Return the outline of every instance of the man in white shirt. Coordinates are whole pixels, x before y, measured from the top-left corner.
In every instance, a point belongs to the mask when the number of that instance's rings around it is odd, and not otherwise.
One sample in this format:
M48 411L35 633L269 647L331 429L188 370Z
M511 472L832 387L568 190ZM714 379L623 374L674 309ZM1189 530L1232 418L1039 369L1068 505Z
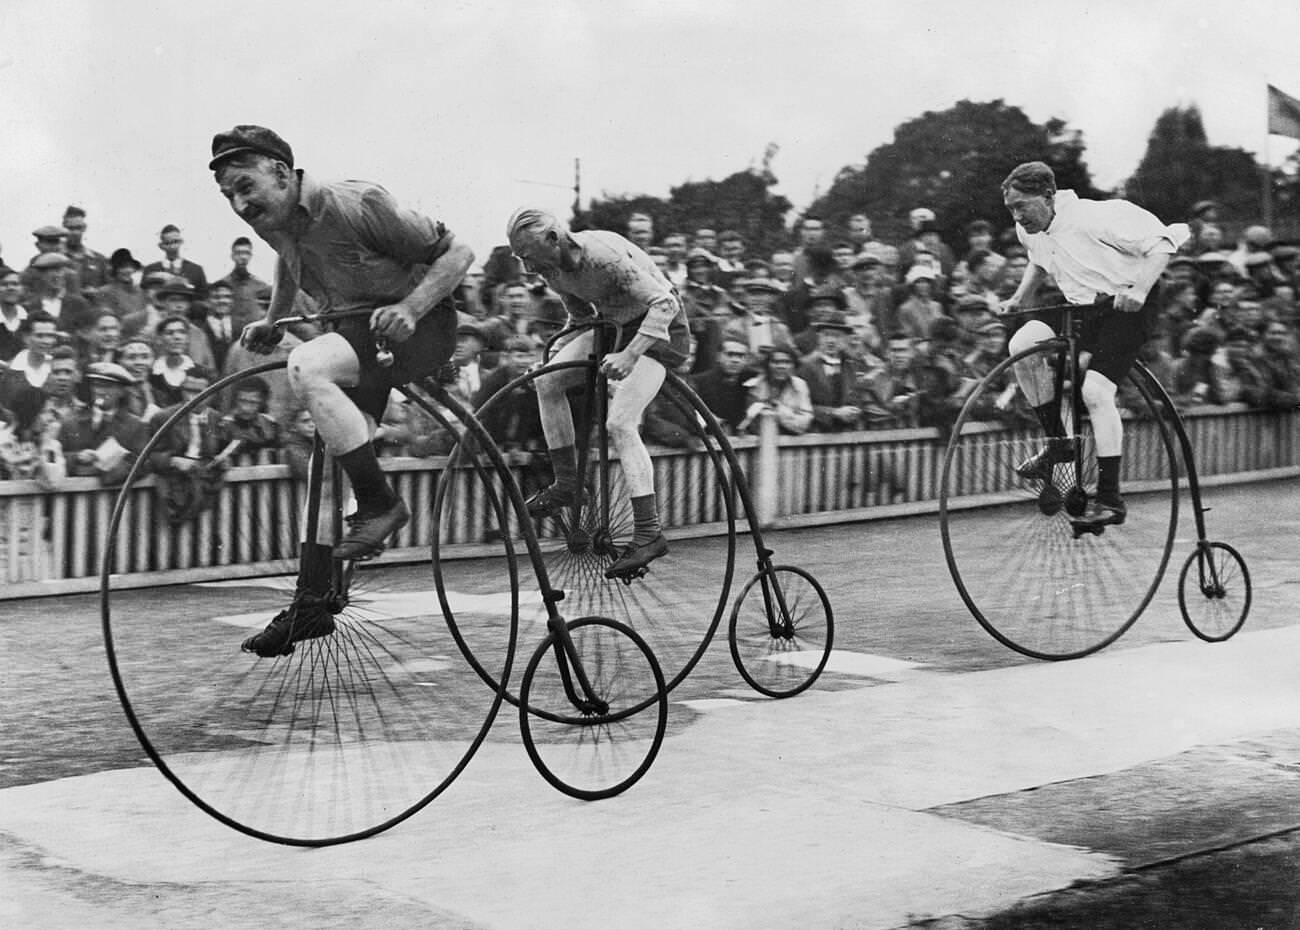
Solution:
M1015 221L1018 238L1027 249L1030 263L1016 292L1001 305L1003 311L1016 310L1028 301L1049 274L1070 304L1103 304L1083 312L1080 346L1091 355L1081 392L1092 422L1098 466L1098 484L1095 496L1077 522L1097 526L1124 523L1127 511L1119 490L1122 423L1115 399L1118 382L1127 375L1158 316L1158 280L1173 254L1191 234L1186 224L1166 225L1149 212L1124 200L1096 201L1080 199L1072 190L1057 191L1054 173L1044 162L1027 162L1016 167L1002 183L1004 203ZM1023 477L1050 481L1054 464L1073 461L1073 448L1061 422L1059 398L1055 397L1051 373L1040 357L1017 367L1016 377L1050 439L1045 448L1015 469ZM1011 355L1056 335L1052 326L1043 319L1031 319L1010 339Z

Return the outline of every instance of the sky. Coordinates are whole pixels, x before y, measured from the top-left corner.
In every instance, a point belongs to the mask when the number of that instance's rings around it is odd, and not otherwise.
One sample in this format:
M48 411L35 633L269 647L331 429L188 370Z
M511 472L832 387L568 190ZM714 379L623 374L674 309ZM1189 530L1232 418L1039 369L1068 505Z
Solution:
M0 253L9 264L24 264L34 252L31 230L60 220L65 206L78 203L89 212L88 244L106 254L124 245L143 261L157 260L159 228L173 222L186 234L185 254L217 276L228 271L229 242L249 231L227 208L206 168L212 135L241 122L271 126L293 145L298 166L322 179L359 178L383 184L402 201L440 219L482 258L502 240L508 215L525 203L567 214L579 158L583 198L643 193L661 197L686 180L720 179L759 162L768 143L780 146L771 164L781 193L802 209L847 165L859 165L905 121L958 102L1003 99L1040 123L1057 116L1085 134L1088 161L1098 187L1111 188L1133 173L1158 114L1173 105L1199 106L1211 144L1242 147L1278 164L1296 149L1294 141L1265 134L1265 84L1300 97L1300 3L1290 0L1220 2L956 0L652 0L363 0L228 0L216 3L143 0L0 0L0 110L6 117L0 156ZM274 260L269 247L257 241L253 271L269 279Z

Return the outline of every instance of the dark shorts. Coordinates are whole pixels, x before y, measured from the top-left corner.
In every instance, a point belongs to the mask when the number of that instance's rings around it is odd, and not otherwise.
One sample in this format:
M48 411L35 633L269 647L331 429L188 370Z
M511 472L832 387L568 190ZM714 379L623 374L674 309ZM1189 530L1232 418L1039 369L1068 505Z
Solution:
M1088 369L1103 375L1117 385L1124 381L1138 357L1142 347L1154 334L1159 315L1159 285L1153 287L1140 311L1129 313L1115 310L1108 299L1102 307L1080 311L1080 349L1091 354ZM1059 333L1063 316L1059 311L1035 315Z
M378 422L382 418L390 392L394 388L432 375L451 358L457 343L458 316L450 300L441 303L420 320L413 335L404 342L389 346L394 355L394 363L390 368L377 364L374 338L370 330L369 317L363 316L342 319L334 323L334 331L342 335L357 354L361 373L358 385L344 391L362 411Z
M689 358L690 347L689 343L690 335L683 315L679 313L669 325L669 341L656 340L654 345L645 352L645 356L656 360L672 371ZM644 315L622 325L620 340L613 351L623 351L637 334L644 319Z

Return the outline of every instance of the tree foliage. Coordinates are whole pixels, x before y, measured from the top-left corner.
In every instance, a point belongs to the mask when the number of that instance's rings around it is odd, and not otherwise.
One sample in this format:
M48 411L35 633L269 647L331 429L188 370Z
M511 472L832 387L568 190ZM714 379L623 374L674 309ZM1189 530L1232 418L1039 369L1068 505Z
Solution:
M861 212L869 216L879 238L897 241L907 236L907 213L921 205L934 211L943 234L953 246L964 246L963 228L973 219L987 219L998 229L1012 225L1003 205L1000 183L1015 165L1030 160L1043 160L1055 170L1059 187L1073 189L1082 196L1097 196L1084 158L1084 135L1057 118L1038 125L1022 111L999 100L983 103L964 100L944 111L925 113L896 127L893 141L870 152L863 166L842 168L827 192L813 203L809 212L818 214L832 226L842 227L850 215Z
M1193 106L1167 108L1158 118L1149 137L1146 151L1135 171L1125 184L1125 196L1148 209L1167 222L1187 219L1192 204L1207 199L1221 203L1226 218L1259 217L1262 175L1253 155L1239 148L1217 147L1209 144L1199 108Z
M589 209L581 219L580 228L600 228L624 232L627 219L633 212L646 212L653 218L657 238L670 231L690 233L697 228L707 226L717 231L734 230L746 238L750 254L764 254L786 243L785 216L793 208L789 200L770 191L778 180L765 166L762 170L752 169L735 173L721 180L689 181L671 189L667 199L642 195L593 198Z

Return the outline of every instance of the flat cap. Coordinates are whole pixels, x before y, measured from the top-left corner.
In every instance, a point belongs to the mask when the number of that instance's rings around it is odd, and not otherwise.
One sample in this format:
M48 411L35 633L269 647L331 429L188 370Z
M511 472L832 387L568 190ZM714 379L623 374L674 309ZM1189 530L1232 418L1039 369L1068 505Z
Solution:
M716 265L717 259L707 250L700 247L696 247L691 249L688 253L685 262L688 266L692 264L701 264Z
M124 386L132 386L136 381L125 368L116 363L99 361L87 365L84 377L88 380L94 380L118 384Z
M848 322L845 312L837 310L821 312L814 316L811 324L814 329L821 330L825 329L842 331L848 333L854 332L853 326Z
M62 239L67 237L67 230L60 226L46 225L33 230L32 234L35 238L44 239Z
M170 296L175 295L193 298L195 294L194 287L183 277L169 274L160 284L158 291L159 296ZM154 278L151 273L150 278Z
M754 277L739 280L737 283L744 291L764 291L772 293L785 293L786 287L776 280L769 277Z
M215 171L222 162L236 155L244 153L257 153L286 163L291 169L294 165L294 157L290 145L272 130L256 125L240 124L225 132L219 133L213 137L211 147L212 158L208 167Z
M60 252L46 252L35 257L31 263L32 268L43 269L63 268L71 264L71 260L64 254Z

